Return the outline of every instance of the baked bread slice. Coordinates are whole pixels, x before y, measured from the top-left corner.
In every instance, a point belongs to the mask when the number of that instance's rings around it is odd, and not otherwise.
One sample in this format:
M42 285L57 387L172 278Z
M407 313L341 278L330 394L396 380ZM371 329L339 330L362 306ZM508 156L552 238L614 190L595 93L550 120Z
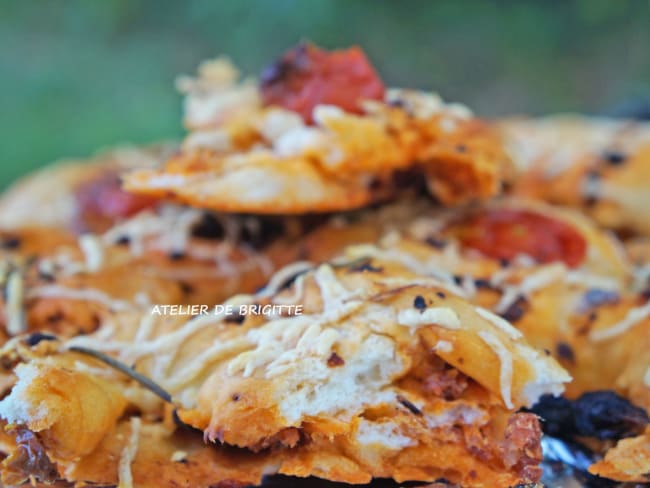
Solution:
M601 225L616 230L643 235L650 234L650 227L644 213L650 204L647 188L650 181L650 123L575 116L548 116L540 119L514 119L501 122L499 127L510 148L510 152L518 174L513 190L516 194L557 204L578 207Z
M26 176L13 184L0 196L0 229L18 229L26 227L42 227L54 229L66 229L75 233L103 232L115 223L157 203L155 199L129 194L121 190L120 173L138 168L151 168L160 165L177 149L172 143L161 143L142 147L130 146L117 147L103 151L86 160L66 160L55 163Z
M368 95L362 88L382 83L374 76L363 82L356 99L340 100L345 94L354 92L354 85L342 84L346 76L354 77L355 65L338 64L334 72L323 68L342 57L359 55L355 50L328 53L308 44L288 52L276 66L282 72L269 81L267 76L258 84L249 80L238 84L236 70L224 59L203 63L197 79L181 79L181 88L187 93L186 122L190 131L180 152L161 169L133 171L125 176L125 188L130 192L179 201L198 207L224 212L244 212L260 214L291 214L350 210L391 198L406 187L415 188L426 186L438 200L448 205L490 197L500 192L502 183L509 175L510 166L499 137L489 125L474 117L465 106L443 103L437 95L410 90L383 90L383 86ZM298 109L292 101L297 97L307 98Z
M465 486L506 486L538 480L540 473L539 426L535 415L516 412L519 407L533 404L543 393L559 393L570 377L552 358L529 347L519 332L502 319L457 297L453 290L433 278L425 278L391 262L325 264L297 276L291 285L282 287L286 272L256 297L234 297L229 303L233 306L276 305L303 305L304 315L283 315L201 316L186 322L169 319L148 328L149 336L118 324L98 337L80 337L67 342L62 349L89 348L109 351L171 392L180 420L202 431L207 440L262 453L270 450L280 456L279 473L301 476L313 475L337 481L364 483L375 477L428 481L442 477ZM47 390L41 387L52 374L25 374L0 405L1 416L14 425L36 426L36 414L49 418ZM16 369L38 369L50 362L88 362L75 353L49 350ZM62 442L49 444L48 457L66 463ZM79 387L67 393L78 400L67 402L70 407L82 402L91 389ZM35 432L39 438L50 439L51 426ZM75 374L97 376L96 365ZM108 412L105 418L117 420L120 414ZM70 419L82 414L71 407ZM148 337L146 344L132 339ZM64 432L74 439L73 428ZM87 414L100 416L101 409Z

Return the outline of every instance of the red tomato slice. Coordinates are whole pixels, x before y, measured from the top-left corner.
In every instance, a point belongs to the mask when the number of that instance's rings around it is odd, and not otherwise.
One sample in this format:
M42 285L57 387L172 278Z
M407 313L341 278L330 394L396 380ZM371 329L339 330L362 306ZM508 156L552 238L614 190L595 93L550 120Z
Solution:
M477 214L452 231L466 247L474 249L491 258L510 260L521 254L526 254L541 263L556 261L562 261L570 267L578 267L586 256L587 244L582 235L567 223L528 210L496 209Z
M144 209L155 205L158 200L151 197L128 193L121 188L121 183L118 175L109 172L80 186L76 192L76 198L82 214L115 220L128 217Z
M349 112L360 113L359 101L369 99L383 100L385 89L383 83L361 49L357 47L329 52L310 44L302 44L286 52L282 58L265 70L261 79L261 89L263 100L266 105L278 105L300 114L306 122L313 123L312 114L314 106L321 104L335 105Z

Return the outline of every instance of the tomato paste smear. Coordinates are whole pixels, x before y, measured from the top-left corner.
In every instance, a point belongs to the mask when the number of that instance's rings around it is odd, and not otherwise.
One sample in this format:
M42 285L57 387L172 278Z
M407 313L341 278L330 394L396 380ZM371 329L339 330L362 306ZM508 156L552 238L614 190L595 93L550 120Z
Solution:
M505 209L495 209L476 214L453 231L465 247L475 249L489 257L502 260L511 260L521 254L528 255L540 263L560 261L572 268L579 266L585 258L587 243L581 234L570 225L556 219L527 210Z
M326 51L312 44L306 43L293 48L287 52L276 62L263 71L261 78L261 93L265 105L277 105L298 113L308 123L313 123L313 108L319 104L334 105L348 112L361 113L360 101L365 100L383 100L385 90L384 84L362 50L355 46L344 50Z

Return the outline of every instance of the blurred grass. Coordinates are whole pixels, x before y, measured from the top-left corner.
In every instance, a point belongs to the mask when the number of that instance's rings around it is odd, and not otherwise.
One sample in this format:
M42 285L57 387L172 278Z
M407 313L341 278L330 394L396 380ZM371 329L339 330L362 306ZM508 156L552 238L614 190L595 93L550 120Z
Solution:
M482 115L568 111L600 112L628 99L650 96L650 5L647 0L501 0L411 0L407 1L375 0L150 0L58 0L38 1L0 0L0 128L3 142L0 146L0 187L27 171L57 158L86 156L105 146L123 142L142 142L181 137L180 100L172 85L177 73L192 73L200 60L223 53L230 55L245 73L254 74L288 47L305 38L330 48L358 44L364 47L388 83L434 89L449 99L465 102Z

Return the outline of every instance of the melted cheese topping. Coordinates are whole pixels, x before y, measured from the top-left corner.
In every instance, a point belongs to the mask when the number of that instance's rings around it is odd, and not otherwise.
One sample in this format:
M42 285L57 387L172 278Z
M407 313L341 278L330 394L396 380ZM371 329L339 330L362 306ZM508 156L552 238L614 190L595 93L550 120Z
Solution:
M501 395L505 405L509 409L513 409L512 394L513 362L513 358L511 353L496 336L486 331L479 331L478 335L496 354L500 361L500 383Z
M79 245L84 255L87 271L92 272L96 272L100 270L104 261L104 248L101 240L98 236L91 234L84 234L79 239Z
M597 329L590 332L589 336L592 341L597 342L608 340L622 334L649 317L650 317L650 301L642 306L634 308L629 310L625 318L619 322L603 329Z
M6 310L6 326L7 332L11 335L17 335L27 330L27 324L25 318L25 314L23 305L25 296L23 277L19 271L13 271L8 275L6 286L7 303Z
M421 311L414 309L408 309L402 310L398 313L397 320L400 325L407 326L416 329L420 327L434 324L452 330L461 328L460 320L456 312L452 309L448 307L431 307Z
M483 318L487 320L503 332L505 332L509 337L513 339L517 339L523 337L522 333L514 327L507 321L501 317L484 308L480 307L476 307L475 309L478 314Z
M131 432L127 443L122 450L118 467L118 488L134 488L131 466L135 458L137 452L141 426L141 420L137 417L132 417L130 422Z
M60 298L72 300L88 301L100 303L113 311L126 311L134 309L134 305L126 301L122 300L114 299L107 294L97 289L87 289L79 290L57 285L45 285L30 289L27 294L27 298Z

